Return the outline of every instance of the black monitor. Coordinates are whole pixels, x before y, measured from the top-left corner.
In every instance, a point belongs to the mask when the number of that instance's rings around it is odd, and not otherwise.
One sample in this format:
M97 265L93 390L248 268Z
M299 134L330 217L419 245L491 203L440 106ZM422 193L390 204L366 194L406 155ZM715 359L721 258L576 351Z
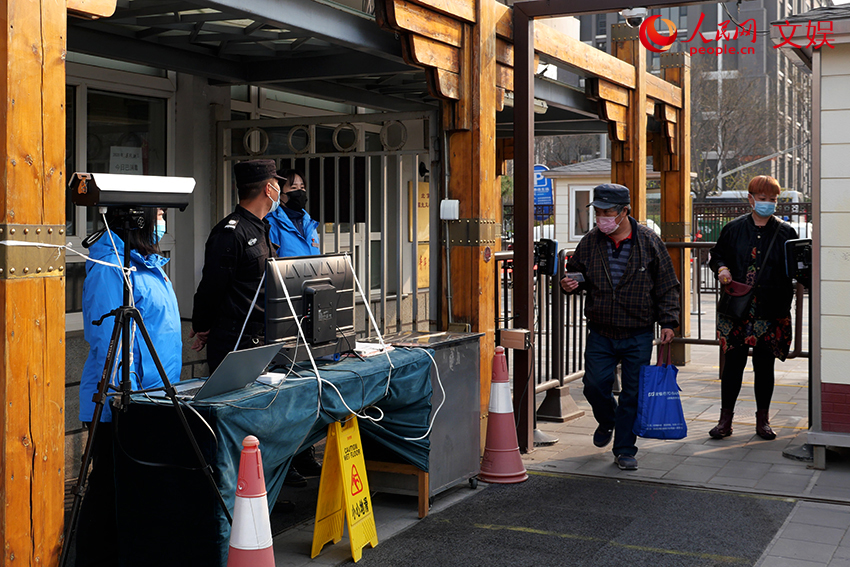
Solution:
M298 317L307 342L312 350L314 357L350 351L355 347L354 310L355 288L354 275L345 254L328 255L273 258L267 260L265 280L265 344L281 343L283 355L294 361L308 358L303 339L299 335L296 321ZM293 308L287 301L284 288L288 293Z

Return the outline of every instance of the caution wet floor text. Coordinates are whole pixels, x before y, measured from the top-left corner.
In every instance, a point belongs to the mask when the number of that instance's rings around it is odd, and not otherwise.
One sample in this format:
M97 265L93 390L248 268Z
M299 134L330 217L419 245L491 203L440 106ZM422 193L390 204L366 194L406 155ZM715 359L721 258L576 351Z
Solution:
M329 425L327 445L323 462L311 555L314 559L325 544L331 541L337 544L341 539L346 518L348 522L352 556L355 562L360 559L363 548L368 544L375 548L378 542L357 419L352 415L343 423L337 422Z

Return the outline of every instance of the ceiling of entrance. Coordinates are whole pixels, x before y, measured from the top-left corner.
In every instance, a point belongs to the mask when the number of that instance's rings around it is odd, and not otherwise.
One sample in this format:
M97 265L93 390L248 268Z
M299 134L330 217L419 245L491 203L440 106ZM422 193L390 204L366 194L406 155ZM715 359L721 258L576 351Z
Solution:
M97 20L68 19L68 47L70 51L147 65L205 77L213 84L246 84L266 86L293 93L385 111L411 111L438 109L438 101L428 94L425 71L404 63L401 43L395 34L381 29L374 20L372 0L345 0L348 5L310 0L237 0L213 1L119 0L114 17ZM544 135L605 131L605 125L596 119L596 107L585 98L583 93L550 82L537 88L537 96L549 102L547 113L534 116ZM499 136L510 136L510 108L498 117Z

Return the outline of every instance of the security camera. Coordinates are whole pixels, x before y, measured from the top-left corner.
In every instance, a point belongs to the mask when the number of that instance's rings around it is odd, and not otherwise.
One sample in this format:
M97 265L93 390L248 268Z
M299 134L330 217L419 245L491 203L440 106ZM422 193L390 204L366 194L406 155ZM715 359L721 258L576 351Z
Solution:
M185 209L188 205L195 183L193 178L121 174L108 174L75 172L69 182L72 203L79 206L128 207L156 207Z
M648 13L647 8L629 8L621 11L620 13L623 17L629 26L635 28L640 26Z

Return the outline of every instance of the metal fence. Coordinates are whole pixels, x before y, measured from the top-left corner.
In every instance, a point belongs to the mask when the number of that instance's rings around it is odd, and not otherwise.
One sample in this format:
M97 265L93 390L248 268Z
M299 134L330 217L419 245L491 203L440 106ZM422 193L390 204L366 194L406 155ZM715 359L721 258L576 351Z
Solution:
M563 267L569 252L563 249L558 256L559 271L555 274L534 274L534 371L537 394L566 384L583 376L583 356L586 328L583 314L585 297L583 293L569 295L561 293L559 283L564 274ZM513 280L513 250L508 250L495 253L496 277L499 282L496 306L496 329L514 329Z
M503 205L502 232L503 247L506 249L513 243L514 229L514 211L515 207L512 203ZM555 205L534 205L534 227L539 231L537 227L546 225L554 227ZM543 237L552 238L552 235L543 235ZM538 235L535 240L540 239Z
M435 149L422 146L421 137L436 135L436 115L430 112L407 112L226 121L218 123L219 153L218 167L222 212L231 210L237 200L231 171L233 163L246 159L274 159L280 168L294 168L302 172L307 190L310 214L318 223L319 249L324 253L349 253L357 276L382 334L429 329L437 301L431 292L430 258L439 256L439 240L430 220L427 204L432 198L432 183L421 174L424 164L435 164ZM372 336L374 332L365 305L357 293L355 325L359 337Z
M584 315L585 293L567 294L561 292L559 282L564 274L564 267L571 250L561 250L558 257L558 273L553 275L534 273L534 372L536 393L555 393L554 389L583 377L585 339L587 330ZM688 318L690 325L689 337L675 337L674 343L719 345L716 335L716 313L715 308L720 291L713 273L700 263L715 242L687 242L683 243L665 243L672 257L691 262L692 284L690 297L682 297L682 319ZM496 276L499 283L496 301L496 329L513 328L514 316L512 287L513 281L513 250L508 250L495 253ZM808 357L809 353L803 349L807 341L808 298L802 285L797 285L793 312L794 342L787 358ZM723 366L723 359L718 349L719 365ZM510 349L505 353L510 358Z
M716 242L720 234L721 229L729 222L742 215L752 212L752 208L745 202L699 202L693 204L692 227L692 240L696 243ZM811 202L804 203L777 203L776 216L790 223L797 231L800 238L811 238ZM703 293L716 293L720 291L718 285L708 266L710 246L700 246L694 253L691 260L694 271L699 271L695 285L699 285L699 291Z

